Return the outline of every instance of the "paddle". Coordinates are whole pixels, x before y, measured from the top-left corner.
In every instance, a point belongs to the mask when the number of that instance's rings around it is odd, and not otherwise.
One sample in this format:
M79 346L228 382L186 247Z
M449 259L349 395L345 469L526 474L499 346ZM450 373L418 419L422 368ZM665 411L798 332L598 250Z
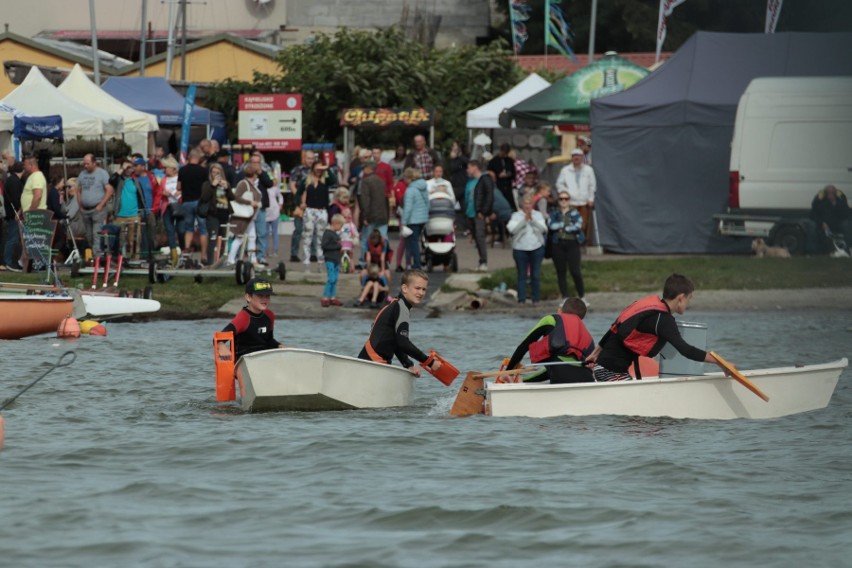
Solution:
M716 353L711 351L710 353L729 374L730 372L730 376L740 383L760 398L767 402L769 401L769 397L748 379L743 375L731 364Z
M32 387L48 374L56 368L68 366L76 360L76 355L74 351L66 351L56 363L48 369L40 376L34 380L18 393L5 401L0 406L0 412L17 399L21 395Z

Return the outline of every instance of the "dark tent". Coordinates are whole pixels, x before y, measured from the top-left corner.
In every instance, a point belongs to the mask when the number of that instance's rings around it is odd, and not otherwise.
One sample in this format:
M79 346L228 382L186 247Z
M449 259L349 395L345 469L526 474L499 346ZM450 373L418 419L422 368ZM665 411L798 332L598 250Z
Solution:
M112 96L131 107L141 111L156 115L159 125L164 126L172 125L180 126L182 122L185 97L179 93L162 77L110 77L101 87ZM192 125L197 126L208 126L208 137L212 137L224 139L225 118L222 113L210 110L196 105L192 113Z
M604 57L562 79L501 113L499 120L502 127L511 128L513 121L516 127L527 128L564 124L589 124L590 99L619 92L633 85L648 74L648 70L612 53L607 53Z
M803 33L741 34L697 32L664 65L627 91L591 101L594 167L597 179L596 205L601 244L608 250L624 253L710 253L743 250L744 243L718 236L712 215L726 211L730 149L738 100L753 78L771 76L825 76L852 75L852 57L848 56L852 33Z

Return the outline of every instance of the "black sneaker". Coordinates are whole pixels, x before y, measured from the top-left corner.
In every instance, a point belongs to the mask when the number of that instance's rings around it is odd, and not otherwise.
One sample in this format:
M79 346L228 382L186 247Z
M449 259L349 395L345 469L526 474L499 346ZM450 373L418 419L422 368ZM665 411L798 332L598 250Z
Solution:
M317 262L317 257L315 255L311 255L310 258L310 262Z
M401 266L397 266L395 271L398 273L404 272L405 269Z
M373 302L371 302L369 306L370 306L371 309L376 309L380 306L377 303Z
M291 255L290 258L290 262L300 262L300 258L299 257L295 255Z
M6 266L7 270L14 272L23 272L23 270L21 266L17 264L11 264Z

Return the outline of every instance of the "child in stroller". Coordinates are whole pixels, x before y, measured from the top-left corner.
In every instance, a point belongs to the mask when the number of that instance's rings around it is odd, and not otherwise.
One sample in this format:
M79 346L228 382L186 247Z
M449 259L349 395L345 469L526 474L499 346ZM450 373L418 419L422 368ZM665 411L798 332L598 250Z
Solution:
M458 262L455 250L455 230L454 223L456 202L452 187L447 181L437 178L430 181L429 188L429 218L424 228L423 235L423 246L424 262L427 272L431 272L435 265L444 265L444 269L454 272L458 271Z

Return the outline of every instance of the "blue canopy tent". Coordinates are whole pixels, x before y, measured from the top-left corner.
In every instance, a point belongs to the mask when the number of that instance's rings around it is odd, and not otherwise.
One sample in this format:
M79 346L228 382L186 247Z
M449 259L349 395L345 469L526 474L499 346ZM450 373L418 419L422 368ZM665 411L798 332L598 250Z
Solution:
M135 109L155 115L160 126L180 126L182 122L185 97L178 92L162 77L111 77L100 88L122 102ZM197 126L205 126L207 130L207 138L215 139L223 143L226 142L225 129L225 119L224 114L195 105L192 114L192 125Z

